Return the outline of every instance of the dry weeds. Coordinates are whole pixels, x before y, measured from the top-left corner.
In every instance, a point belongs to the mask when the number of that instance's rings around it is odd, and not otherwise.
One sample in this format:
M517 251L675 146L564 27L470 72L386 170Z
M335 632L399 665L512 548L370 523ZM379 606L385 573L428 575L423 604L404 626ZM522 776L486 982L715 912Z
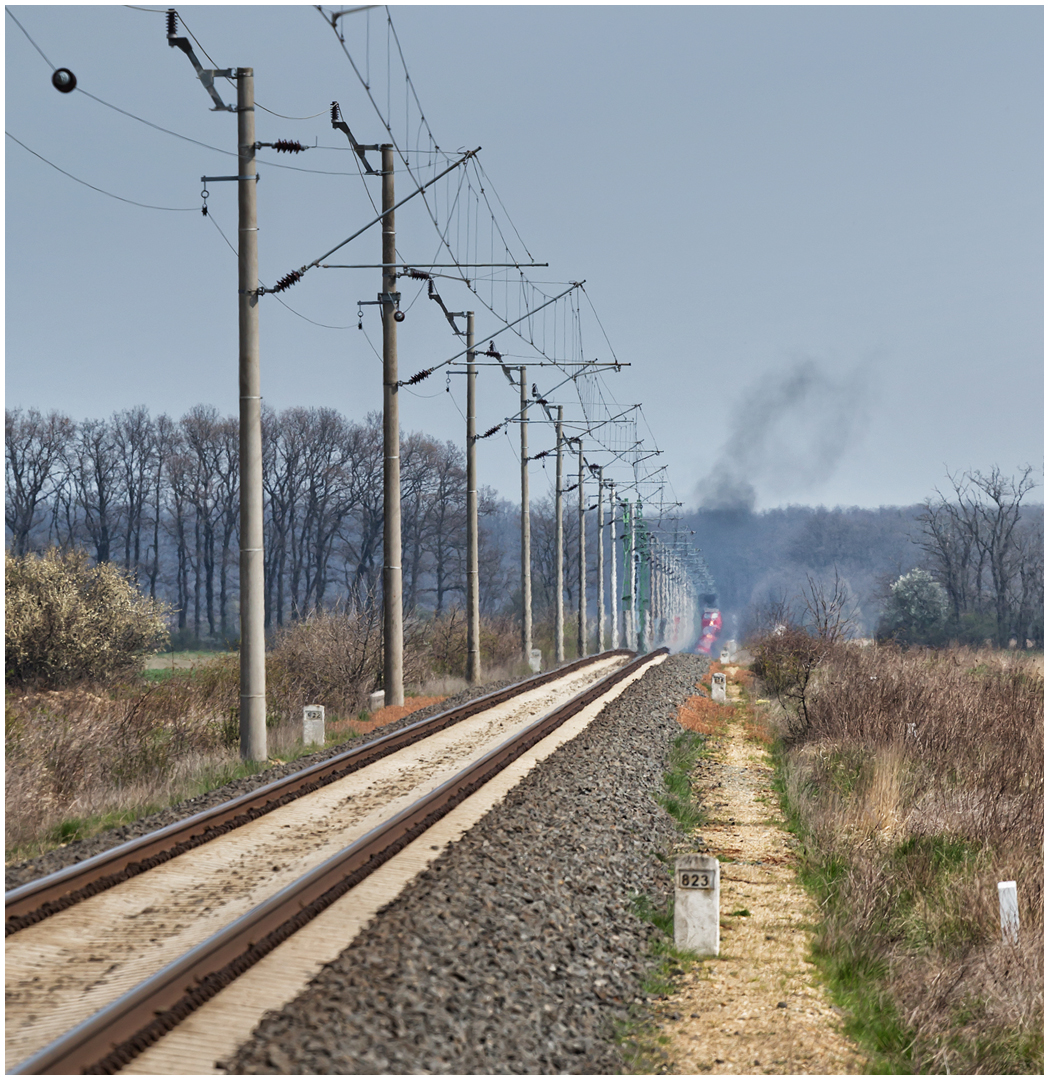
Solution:
M1043 677L1040 663L1015 654L957 648L940 653L847 647L836 649L814 683L806 730L788 722L794 738L785 758L786 792L809 848L808 875L826 915L816 943L825 965L868 1036L881 1043L891 1067L913 1071L1012 1072L1042 1069L1043 820ZM1002 944L996 882L1018 882L1021 934L1018 945Z

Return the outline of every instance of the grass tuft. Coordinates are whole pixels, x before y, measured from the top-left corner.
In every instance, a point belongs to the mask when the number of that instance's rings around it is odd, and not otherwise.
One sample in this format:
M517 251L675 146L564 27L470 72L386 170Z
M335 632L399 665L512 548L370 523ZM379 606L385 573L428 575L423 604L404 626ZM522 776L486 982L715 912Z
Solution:
M683 832L691 832L705 822L705 814L693 791L692 775L696 765L706 752L706 737L685 730L673 738L668 756L667 769L663 777L663 790L656 795L656 801L672 817Z

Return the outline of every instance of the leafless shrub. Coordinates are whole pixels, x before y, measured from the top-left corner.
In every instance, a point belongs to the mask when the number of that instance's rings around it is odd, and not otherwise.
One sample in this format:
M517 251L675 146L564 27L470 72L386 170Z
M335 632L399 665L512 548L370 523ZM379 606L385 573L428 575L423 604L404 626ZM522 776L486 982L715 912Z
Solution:
M267 684L268 712L282 720L301 719L303 705L313 703L323 704L332 715L345 718L356 715L367 703L368 694L378 685L382 675L381 626L381 609L371 606L359 610L323 610L280 630L267 659Z
M455 609L449 614L435 618L423 625L424 637L431 673L437 676L465 676L467 662L467 629L465 613ZM512 666L520 658L520 633L511 617L482 617L480 621L480 647L482 670Z

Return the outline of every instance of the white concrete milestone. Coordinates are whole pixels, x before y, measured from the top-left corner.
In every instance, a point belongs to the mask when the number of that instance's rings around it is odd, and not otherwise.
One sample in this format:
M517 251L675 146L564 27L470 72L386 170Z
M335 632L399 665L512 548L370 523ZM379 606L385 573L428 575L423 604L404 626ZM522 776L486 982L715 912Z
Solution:
M726 703L727 699L726 682L726 675L723 673L713 673L712 678L711 699L716 702Z
M316 744L323 745L325 741L325 710L323 705L306 705L303 709L303 741L304 745Z
M720 865L716 857L702 854L680 855L675 861L675 887L674 938L676 947L693 951L701 957L718 956L720 943Z

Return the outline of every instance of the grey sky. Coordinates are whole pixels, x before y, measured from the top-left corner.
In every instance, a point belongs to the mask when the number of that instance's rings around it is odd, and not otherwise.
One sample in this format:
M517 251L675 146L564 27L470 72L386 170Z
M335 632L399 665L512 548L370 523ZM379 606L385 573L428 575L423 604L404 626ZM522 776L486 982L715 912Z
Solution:
M951 470L1043 463L1042 7L420 7L391 9L422 109L442 149L482 146L482 163L534 259L551 264L532 277L558 282L583 279L618 358L633 365L605 381L617 401L642 403L678 498L694 506L712 467L754 489L758 507L794 502L863 505L918 502ZM139 403L176 415L200 401L236 413L236 259L199 211L200 175L229 173L232 159L153 130L79 94L54 91L46 63L6 17L6 129L32 149L87 182L135 201L195 209L172 214L126 205L72 182L6 138L6 403L98 417ZM381 129L331 31L312 7L180 7L217 66L254 66L257 101L281 114L322 116L297 123L258 113L258 137L340 145L326 112L337 97L358 139L382 142ZM52 63L73 69L82 89L159 125L218 147L235 146L235 118L213 112L184 55L166 45L163 16L119 7L12 7ZM263 395L271 406L332 405L357 420L381 405L380 366L356 326L356 300L376 297L377 271L315 271L284 297L307 318L351 329L318 329L265 297L261 313ZM270 283L347 236L373 216L360 180L281 171L259 160L260 277ZM432 378L402 402L402 426L463 442L462 379ZM402 325L401 377L458 351L442 316L423 296ZM382 93L387 42L382 8L346 18L347 45ZM514 442L502 435L483 445L481 481L517 498ZM435 230L416 207L398 214L398 249L422 263L434 257ZM498 371L483 372L478 425L483 429L514 411L516 399ZM211 184L213 220L236 242L235 185ZM325 150L278 160L304 167L352 170L349 151ZM379 262L376 230L339 253L342 262ZM585 323L584 356L610 358L593 322ZM450 308L468 306L466 290L440 283ZM553 470L535 465L534 490L541 494ZM380 342L374 307L364 319L375 344ZM479 341L498 324L478 314Z

